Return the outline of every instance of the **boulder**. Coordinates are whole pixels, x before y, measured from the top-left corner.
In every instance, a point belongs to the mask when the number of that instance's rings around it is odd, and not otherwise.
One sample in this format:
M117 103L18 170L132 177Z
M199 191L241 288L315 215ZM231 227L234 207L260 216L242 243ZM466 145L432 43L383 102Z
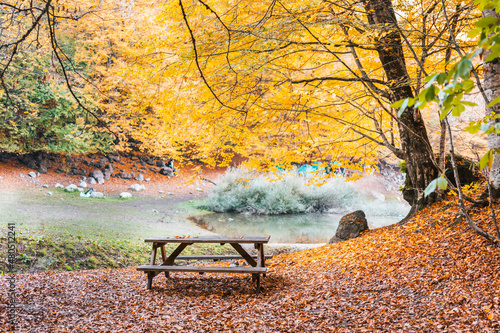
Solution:
M78 188L76 185L72 184L68 185L65 189L65 191L72 192L79 189Z
M91 193L90 197L95 198L103 198L104 196L105 195L101 192L95 192L95 191Z
M94 170L90 172L89 177L91 177L95 179L99 184L103 184L104 182L104 175L101 170Z
M142 190L145 190L145 185L136 184L132 184L130 187L131 190L138 192Z
M351 238L355 238L359 236L363 231L369 230L368 225L365 214L362 210L360 210L347 214L341 218L335 236L330 239L329 243L334 243L347 240Z
M127 179L131 179L132 177L130 173L124 172L120 172L117 176L118 178Z
M173 177L174 175L173 169L172 169L168 167L163 167L162 169L161 167L160 174L165 175L169 177Z
M32 178L36 178L37 176L38 175L34 172L32 171L27 174Z
M55 186L55 188L64 188L64 186L62 184L58 183L56 183Z
M132 198L132 194L128 192L121 192L120 194L120 198L124 199L125 198Z
M104 180L109 181L111 177L112 173L112 170L108 169L105 169L104 174Z
M141 173L139 173L137 177L134 179L137 181L144 181L144 175Z
M86 188L87 187L87 183L85 181L82 181L79 183L79 187Z
M94 185L97 183L95 179L96 178L91 177L90 176L87 180L89 184Z

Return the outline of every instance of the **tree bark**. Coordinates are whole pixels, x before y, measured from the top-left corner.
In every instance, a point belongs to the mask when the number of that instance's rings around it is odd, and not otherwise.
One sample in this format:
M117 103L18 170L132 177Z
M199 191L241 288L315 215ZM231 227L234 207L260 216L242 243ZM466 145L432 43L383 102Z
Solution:
M488 102L492 101L495 98L500 95L500 59L496 58L491 62L483 64L484 72L484 76L483 85ZM500 157L496 153L489 175L492 188L492 194L494 198L500 198ZM500 149L500 136L493 133L488 136L488 145L489 149ZM495 106L485 108L486 115L496 114L500 113L500 104L493 105ZM481 13L483 17L492 16L500 20L500 15L493 10L485 10ZM484 60L491 53L489 50L485 50L484 55ZM499 120L492 120L489 125L492 126L499 122Z
M436 194L424 198L423 192L429 183L438 176L435 160L420 109L408 107L399 118L398 124L401 146L406 164L407 184L403 197L418 210L435 201ZM376 39L375 43L379 58L390 85L391 97L391 102L414 97L409 81L409 75L407 71L400 32L396 27L397 21L391 0L365 0L364 4L369 24L390 30Z

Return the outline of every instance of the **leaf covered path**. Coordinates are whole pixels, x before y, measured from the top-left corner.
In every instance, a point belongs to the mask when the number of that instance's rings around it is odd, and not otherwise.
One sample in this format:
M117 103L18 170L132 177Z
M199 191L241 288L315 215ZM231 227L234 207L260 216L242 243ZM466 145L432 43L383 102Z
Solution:
M145 275L134 268L54 273L24 274L17 277L18 331L23 332L104 332L112 331L135 332L252 332L330 332L371 331L432 332L498 332L500 328L500 251L498 247L485 243L462 223L450 228L457 212L441 203L423 211L406 225L370 231L360 238L315 249L275 257L263 282L264 292L259 295L253 294L254 285L246 275L172 274L174 278L169 280L162 276L155 278L152 292L145 289ZM5 307L7 294L5 277L1 277L1 306ZM478 211L475 216L476 220L487 219L487 211ZM0 323L6 323L6 312L1 310Z

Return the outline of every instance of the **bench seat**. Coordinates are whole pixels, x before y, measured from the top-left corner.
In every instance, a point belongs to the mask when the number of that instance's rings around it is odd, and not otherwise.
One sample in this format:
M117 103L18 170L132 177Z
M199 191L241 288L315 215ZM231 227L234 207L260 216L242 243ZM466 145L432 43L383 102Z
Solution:
M242 273L263 274L268 270L264 267L238 267L216 267L208 266L204 267L196 266L171 266L149 265L141 265L136 269L140 271L161 272L170 272L168 271L176 272L199 272L222 273Z
M216 260L214 261L221 260L239 260L244 259L239 255L181 255L176 257L176 259L181 260ZM268 259L272 259L273 255L265 255L265 259L268 260ZM252 259L257 259L257 256L254 255L250 257L254 258Z

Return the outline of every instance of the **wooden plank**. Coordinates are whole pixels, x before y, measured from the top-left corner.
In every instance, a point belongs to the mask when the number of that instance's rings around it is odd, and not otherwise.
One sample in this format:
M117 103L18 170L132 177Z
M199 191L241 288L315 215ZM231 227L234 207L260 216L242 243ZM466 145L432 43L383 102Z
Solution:
M236 260L243 259L241 255L179 255L176 260ZM272 259L273 255L265 255L265 259ZM252 259L257 259L257 255L251 255Z
M268 243L270 236L265 236L200 236L179 238L184 236L174 237L159 237L149 238L145 239L145 242L168 243L229 243L233 242L242 243Z
M178 245L178 246L170 256L164 261L162 265L172 265L174 262L177 256L183 251L186 246L193 244L191 243L182 243Z
M150 260L150 264L153 265L155 264L157 251L157 245L158 244L154 243L152 245L152 251Z
M202 272L225 273L251 273L255 274L264 273L268 270L264 267L221 267L203 266L205 267L197 266L175 266L153 265L142 265L137 268L138 271L153 272L160 271L158 272L165 271L190 272Z
M245 249L243 249L239 243L230 243L237 252L247 261L250 266L257 266L257 262L251 257Z

